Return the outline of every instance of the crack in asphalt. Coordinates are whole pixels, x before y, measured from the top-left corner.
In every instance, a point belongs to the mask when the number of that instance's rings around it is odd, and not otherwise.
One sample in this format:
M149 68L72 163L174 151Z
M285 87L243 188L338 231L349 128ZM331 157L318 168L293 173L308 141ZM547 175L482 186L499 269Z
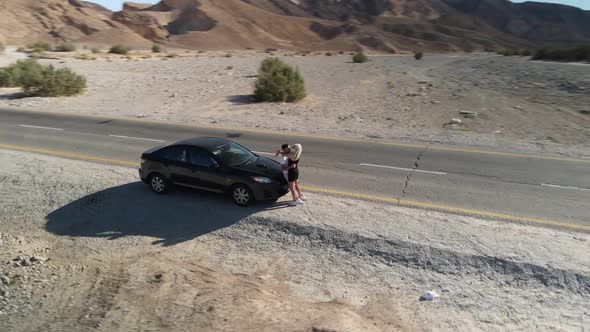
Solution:
M398 203L398 205L401 205L401 200L404 199L407 194L407 189L411 180L411 178L413 174L419 167L419 163L423 155L429 148L429 146L426 146L417 156L412 169L408 174L405 179L404 185L402 189L400 197L397 199Z

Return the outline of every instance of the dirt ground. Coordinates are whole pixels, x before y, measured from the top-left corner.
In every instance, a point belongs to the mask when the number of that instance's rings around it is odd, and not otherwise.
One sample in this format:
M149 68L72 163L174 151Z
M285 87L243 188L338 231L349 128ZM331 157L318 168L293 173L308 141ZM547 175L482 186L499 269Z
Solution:
M537 330L582 331L590 325L590 276L589 235L505 222L493 221L312 194L307 205L291 208L282 203L239 208L223 197L178 189L166 195L156 195L138 180L134 169L0 150L0 331L207 331L211 330L274 331L338 331ZM420 296L431 289L441 296L433 301L419 301Z
M50 54L64 59L41 60L45 63L69 67L87 76L89 88L85 95L68 98L22 98L15 89L0 89L0 107L6 107L120 116L174 121L225 127L238 127L366 138L378 140L417 141L527 152L590 156L590 65L536 62L520 57L504 57L488 54L428 55L420 62L408 56L372 56L369 63L353 64L349 55L328 56L315 54L304 56L281 52L275 54L301 71L306 81L308 97L301 102L293 104L269 103L252 103L251 96L259 64L268 54L253 52L203 52L172 51L164 54L137 53L126 57L104 54L86 55L90 60L74 59L75 54ZM14 60L14 52L9 50L2 63ZM452 118L459 118L463 124L449 124ZM476 113L474 117L460 115L464 111Z

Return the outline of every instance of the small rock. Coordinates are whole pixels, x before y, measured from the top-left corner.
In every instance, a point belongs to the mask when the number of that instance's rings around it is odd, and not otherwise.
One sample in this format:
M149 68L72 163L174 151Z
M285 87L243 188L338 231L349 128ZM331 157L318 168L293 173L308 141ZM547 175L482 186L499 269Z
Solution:
M39 256L35 255L30 258L31 263L32 262L43 262L47 261L47 258L46 258L42 256Z
M512 107L519 110L523 110L523 107L519 106L514 106Z
M392 117L388 117L387 116L386 120L390 121L394 119Z
M8 290L2 289L0 287L0 296L5 297L9 295L9 294Z
M419 93L413 93L415 92L406 94L406 96L412 97L421 96L421 94Z
M11 282L10 278L6 276L1 276L0 278L0 282L6 285L9 285Z
M431 103L434 104L438 104L441 103L437 100L432 100Z
M449 124L461 124L464 122L461 119L457 118L452 118L449 122Z
M465 118L473 118L477 117L478 113L477 112L467 111L460 111L460 114Z
M430 291L426 293L419 298L420 301L432 301L440 296L434 291Z

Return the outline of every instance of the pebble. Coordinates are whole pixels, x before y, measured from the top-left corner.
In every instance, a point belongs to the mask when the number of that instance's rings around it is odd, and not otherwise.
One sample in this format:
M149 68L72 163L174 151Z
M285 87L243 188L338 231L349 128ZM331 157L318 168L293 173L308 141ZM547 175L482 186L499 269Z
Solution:
M9 285L11 282L10 278L6 276L1 276L0 279L1 283L6 284L4 285Z

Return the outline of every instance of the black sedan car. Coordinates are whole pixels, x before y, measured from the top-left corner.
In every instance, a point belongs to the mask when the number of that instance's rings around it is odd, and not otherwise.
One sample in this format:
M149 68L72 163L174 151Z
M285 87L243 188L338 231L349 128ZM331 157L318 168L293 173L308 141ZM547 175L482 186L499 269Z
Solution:
M140 178L146 183L157 193L161 194L167 192L172 185L177 185L197 189L226 194L230 194L236 204L243 206L249 205L255 201L275 201L288 192L288 186L281 171L280 165L277 161L259 156L246 148L234 142L220 138L195 138L182 141L166 146L150 149L142 154L139 172Z

